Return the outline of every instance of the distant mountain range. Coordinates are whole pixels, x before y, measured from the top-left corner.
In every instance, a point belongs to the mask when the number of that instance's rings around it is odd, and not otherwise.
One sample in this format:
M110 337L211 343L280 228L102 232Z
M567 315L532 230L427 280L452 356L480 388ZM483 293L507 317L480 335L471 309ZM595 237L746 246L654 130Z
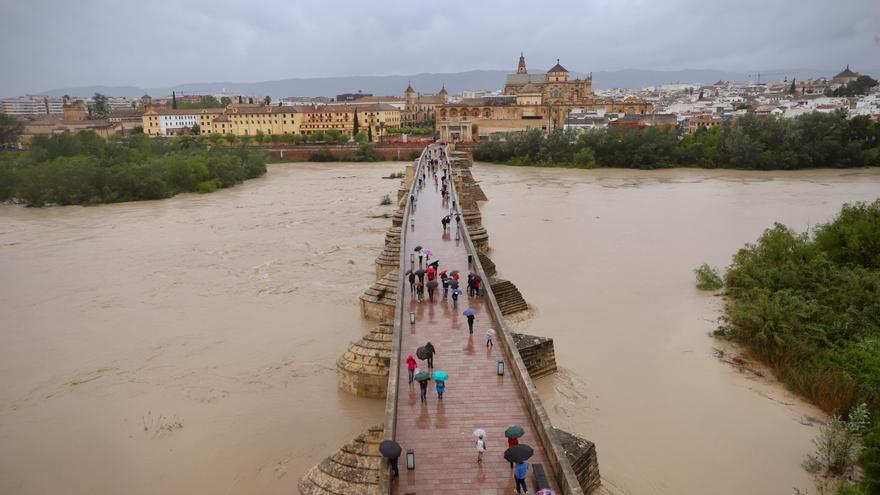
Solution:
M329 96L360 91L377 95L402 95L409 80L417 92L436 93L444 83L448 92L453 95L465 90L494 90L503 88L507 70L473 70L454 73L424 73L413 75L367 76L349 76L314 78L294 78L281 80L245 83L237 82L214 82L181 84L172 87L144 88L129 86L89 86L53 89L40 94L58 97L65 95L76 96L90 96L97 92L110 96L135 98L147 94L156 97L170 95L172 90L181 93L205 92L210 93L225 92L258 96L269 95L276 99L285 96ZM754 81L758 75L712 70L689 69L674 71L663 71L626 69L617 71L602 71L593 73L593 84L596 89L619 88L639 88L674 83L697 83L710 84L720 80L736 82ZM781 80L785 75L799 79L822 77L833 77L839 70L793 69L789 70L768 70L762 81ZM576 77L585 77L584 73L573 72ZM880 71L872 70L863 73L876 74Z

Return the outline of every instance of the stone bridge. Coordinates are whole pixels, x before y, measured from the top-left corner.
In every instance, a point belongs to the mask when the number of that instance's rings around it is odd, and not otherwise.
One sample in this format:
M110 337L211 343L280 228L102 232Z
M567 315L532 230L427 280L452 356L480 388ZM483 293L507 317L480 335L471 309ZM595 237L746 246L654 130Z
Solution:
M502 458L507 445L504 429L517 424L526 430L520 442L532 446L535 452L529 463L542 466L555 493L575 495L594 491L600 482L594 444L554 428L540 401L532 379L556 372L552 339L511 333L503 316L528 308L517 288L509 281L494 278L496 268L486 255L489 237L482 225L477 202L487 199L471 176L469 155L445 148L438 176L446 169L451 178L451 198L444 202L427 166L428 158L440 156L440 146L428 148L408 171L398 194L400 209L393 215L383 251L376 260L377 282L360 297L363 315L380 323L376 330L351 346L337 364L340 388L365 397L386 397L385 424L373 427L305 474L298 487L303 494L418 494L469 493L485 495L514 492L514 482L509 464ZM458 270L462 276L458 303L443 298L439 287L432 300L417 301L407 282L406 271L427 266L411 255L418 244L432 252L431 261L439 260L440 270ZM438 399L433 381L429 382L427 403L420 402L418 384L409 384L405 358L429 341L435 346L434 369L449 373L443 400ZM395 440L405 450L400 460L400 476L395 479L376 449L381 439ZM485 281L481 296L468 297L466 279L470 271ZM478 465L474 430L485 429L487 449L483 462ZM459 229L453 220L447 233L443 232L440 221L454 206L463 218ZM463 310L476 310L474 333L470 334ZM407 469L406 451L414 452L415 469ZM487 329L495 331L494 347L486 347ZM536 481L530 469L527 483L534 494ZM424 174L426 185L419 189L417 178ZM426 361L418 361L422 370L428 371ZM411 206L410 194L417 198Z

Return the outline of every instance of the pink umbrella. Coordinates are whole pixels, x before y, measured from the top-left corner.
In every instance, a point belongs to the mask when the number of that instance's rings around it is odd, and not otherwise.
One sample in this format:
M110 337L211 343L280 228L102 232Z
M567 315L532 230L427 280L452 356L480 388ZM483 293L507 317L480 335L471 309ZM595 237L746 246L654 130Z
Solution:
M552 489L547 488L543 489L542 489L535 492L535 495L556 495L556 494Z

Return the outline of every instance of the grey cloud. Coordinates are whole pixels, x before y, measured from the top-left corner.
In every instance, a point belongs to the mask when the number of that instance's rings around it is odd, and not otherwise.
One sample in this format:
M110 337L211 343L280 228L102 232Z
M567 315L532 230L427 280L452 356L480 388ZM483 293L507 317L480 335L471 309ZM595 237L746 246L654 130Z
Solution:
M254 81L316 76L406 74L514 67L520 50L524 50L530 67L550 67L558 56L571 71L706 68L741 71L796 67L835 69L848 63L858 70L878 67L880 38L880 4L875 0L843 0L833 3L816 0L741 0L737 2L707 2L703 0L668 0L652 2L634 0L517 2L490 0L459 3L391 0L380 2L337 0L196 1L32 0L25 2L5 1L0 8L0 54L5 65L0 77L0 96L41 91L55 87L98 84L155 87L195 81Z

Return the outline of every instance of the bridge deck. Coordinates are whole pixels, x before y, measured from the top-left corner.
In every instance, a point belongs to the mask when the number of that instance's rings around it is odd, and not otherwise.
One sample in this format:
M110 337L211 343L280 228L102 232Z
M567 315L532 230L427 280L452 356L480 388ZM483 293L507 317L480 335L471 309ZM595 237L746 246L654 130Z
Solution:
M404 320L401 326L401 353L398 386L396 439L405 450L411 448L415 450L416 470L406 470L404 455L400 462L400 476L394 483L394 493L491 495L514 493L514 483L510 465L502 458L508 444L503 432L510 425L522 425L527 432L519 441L533 447L536 455L528 462L543 464L553 487L559 493L544 451L535 433L522 397L512 375L497 376L497 361L504 358L498 343L499 327L483 297L468 298L466 280L469 272L466 243L455 239L455 221L451 223L449 233L443 234L440 220L449 210L442 202L439 190L428 172L429 184L417 196L417 206L412 214L416 227L405 226L409 229L405 242L406 264L415 246L420 245L433 252L432 259L440 259L440 269L461 271L461 291L457 309L453 309L452 299L442 301L442 287L438 287L433 303L428 302L427 291L423 302L415 301L407 283L403 295ZM433 381L429 382L427 405L420 404L418 383L409 384L405 360L429 340L437 348L433 369L448 371L449 378L443 400L438 400ZM477 427L487 431L487 449L482 464L477 464L476 438L472 434ZM461 312L473 307L477 312L473 336L469 335L467 321ZM496 331L495 347L487 350L485 336L489 327ZM527 480L530 493L535 493L531 468ZM416 312L416 325L409 324L409 311ZM427 361L418 361L421 370L427 370Z

